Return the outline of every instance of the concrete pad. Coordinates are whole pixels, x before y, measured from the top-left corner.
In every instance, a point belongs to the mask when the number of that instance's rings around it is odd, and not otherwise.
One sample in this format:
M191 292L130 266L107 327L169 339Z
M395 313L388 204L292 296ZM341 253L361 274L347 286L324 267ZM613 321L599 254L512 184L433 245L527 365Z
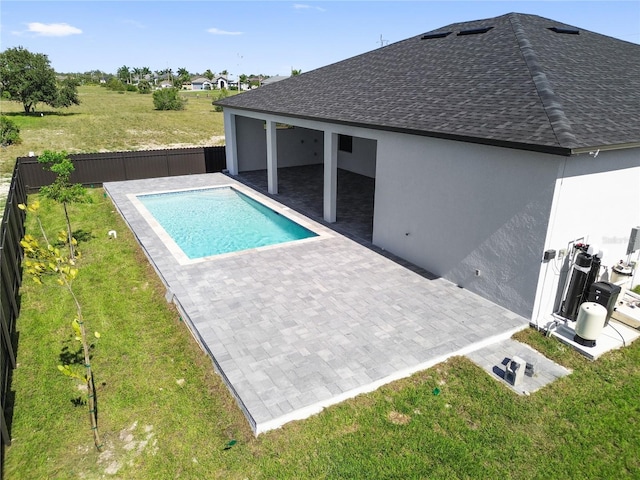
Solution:
M612 319L609 323L602 331L596 340L596 345L592 347L588 347L580 344L574 341L576 322L566 322L558 324L557 327L551 329L551 336L570 346L591 360L595 360L605 353L628 345L640 337L640 331L618 322Z
M529 395L557 379L570 374L572 371L552 361L531 347L527 345L512 339L507 339L492 344L468 354L468 358L481 367L492 377L520 395ZM524 376L522 382L517 387L505 380L505 373L508 364L513 357L517 357L533 365L533 374Z

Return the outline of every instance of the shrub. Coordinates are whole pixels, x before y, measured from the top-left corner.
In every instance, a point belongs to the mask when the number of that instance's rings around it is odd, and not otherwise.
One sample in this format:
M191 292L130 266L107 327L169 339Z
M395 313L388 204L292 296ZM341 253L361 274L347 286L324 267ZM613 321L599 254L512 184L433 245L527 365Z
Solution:
M216 101L223 99L229 96L229 92L225 89L221 89L217 94L214 94L214 99L212 103L216 112L221 112L223 111L223 107L215 104Z
M137 88L138 88L139 93L143 94L147 94L151 93L152 89L152 87L149 81L147 80L141 80L138 84Z
M124 92L126 89L125 83L114 77L107 82L106 87L108 89L114 91L120 92Z
M177 88L162 88L164 89L156 90L153 94L153 99L154 105L157 110L183 110L187 100L179 96Z
M12 120L4 116L0 116L0 144L4 146L21 143L21 139L19 135L20 130Z

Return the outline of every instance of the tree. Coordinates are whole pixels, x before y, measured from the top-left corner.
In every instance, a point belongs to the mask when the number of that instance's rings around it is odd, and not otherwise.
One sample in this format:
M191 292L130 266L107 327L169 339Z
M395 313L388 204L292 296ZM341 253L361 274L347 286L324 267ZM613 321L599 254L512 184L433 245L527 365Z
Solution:
M3 98L22 103L25 114L35 109L36 104L41 102L56 108L60 106L64 107L79 103L77 96L74 92L75 88L72 84L63 85L64 93L60 97L56 80L55 72L51 66L47 56L43 54L32 53L22 47L15 47L6 50L0 54L0 93ZM73 97L76 101L69 102Z
M132 69L132 72L134 76L133 79L134 81L139 82L141 78L142 74L142 69L137 67Z
M291 72L291 76L297 76L301 74L302 72L302 70L300 69L292 69Z
M164 89L156 90L153 94L153 99L154 105L157 110L183 110L187 100L179 96L177 88L162 88Z
M79 81L73 78L69 77L61 82L60 88L58 90L58 96L56 104L57 107L69 107L73 105L79 105L80 101L78 97L77 87L79 86Z
M188 81L190 78L190 74L187 68L179 68L177 73L179 78Z
M140 76L139 80L145 80L150 83L152 72L149 67L143 67L141 68L140 69Z
M67 229L67 240L70 252L69 257L73 261L75 257L75 246L77 243L73 236L67 206L71 203L81 203L87 201L86 189L80 184L70 184L70 175L76 169L65 151L58 152L46 150L38 158L38 162L45 165L46 169L56 174L56 178L51 185L41 187L40 192L43 196L62 204L65 216Z
M74 333L75 339L81 342L81 348L83 356L83 374L67 364L58 366L59 371L65 375L83 381L87 390L87 403L89 411L91 428L97 450L102 452L103 446L99 433L97 407L93 369L91 365L91 350L93 346L89 342L89 338L81 305L72 287L73 282L77 276L78 270L74 259L64 256L59 249L54 247L49 241L37 214L40 203L36 202L28 206L20 203L19 208L35 214L46 247L41 245L37 238L31 235L26 235L20 242L25 255L25 273L31 276L36 283L41 284L44 276L55 276L57 283L65 288L73 300L76 310L74 319L71 323ZM58 240L64 243L66 239L63 231ZM94 337L100 339L100 335L96 330Z
M207 69L203 74L203 76L209 80L213 80L215 76L215 74L209 69Z
M248 77L246 74L242 74L239 76L239 80L238 89L240 92L242 84L247 84L248 82Z
M172 84L174 81L173 75L173 71L171 68L167 68L164 72L167 76L167 80L171 82Z
M130 83L131 74L131 70L126 65L121 67L117 70L117 78L121 80L124 83Z

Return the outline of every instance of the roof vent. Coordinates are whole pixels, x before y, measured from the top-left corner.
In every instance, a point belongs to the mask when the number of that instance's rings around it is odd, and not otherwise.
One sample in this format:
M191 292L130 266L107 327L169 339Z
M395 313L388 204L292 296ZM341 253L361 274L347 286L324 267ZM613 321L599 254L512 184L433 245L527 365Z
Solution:
M463 30L458 33L457 36L470 35L479 34L483 34L494 28L493 26L489 27L477 28L475 29Z
M549 27L548 29L556 33L564 34L568 34L579 35L579 30L571 28L570 28Z
M421 37L421 40L432 39L438 38L442 38L446 37L452 33L451 31L447 32L442 32L432 33L426 34Z

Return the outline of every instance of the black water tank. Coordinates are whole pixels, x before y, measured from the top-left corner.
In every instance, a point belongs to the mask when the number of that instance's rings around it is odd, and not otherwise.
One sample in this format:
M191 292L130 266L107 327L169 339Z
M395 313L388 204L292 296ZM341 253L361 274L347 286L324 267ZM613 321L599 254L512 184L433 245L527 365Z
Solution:
M561 311L562 315L570 320L575 321L581 304L585 295L586 284L592 262L592 256L580 251L577 255L571 270L571 276L567 293Z
M607 308L607 316L605 322L605 326L608 325L611 315L615 308L619 294L621 291L621 287L609 282L601 281L594 283L590 286L587 301L597 303Z

